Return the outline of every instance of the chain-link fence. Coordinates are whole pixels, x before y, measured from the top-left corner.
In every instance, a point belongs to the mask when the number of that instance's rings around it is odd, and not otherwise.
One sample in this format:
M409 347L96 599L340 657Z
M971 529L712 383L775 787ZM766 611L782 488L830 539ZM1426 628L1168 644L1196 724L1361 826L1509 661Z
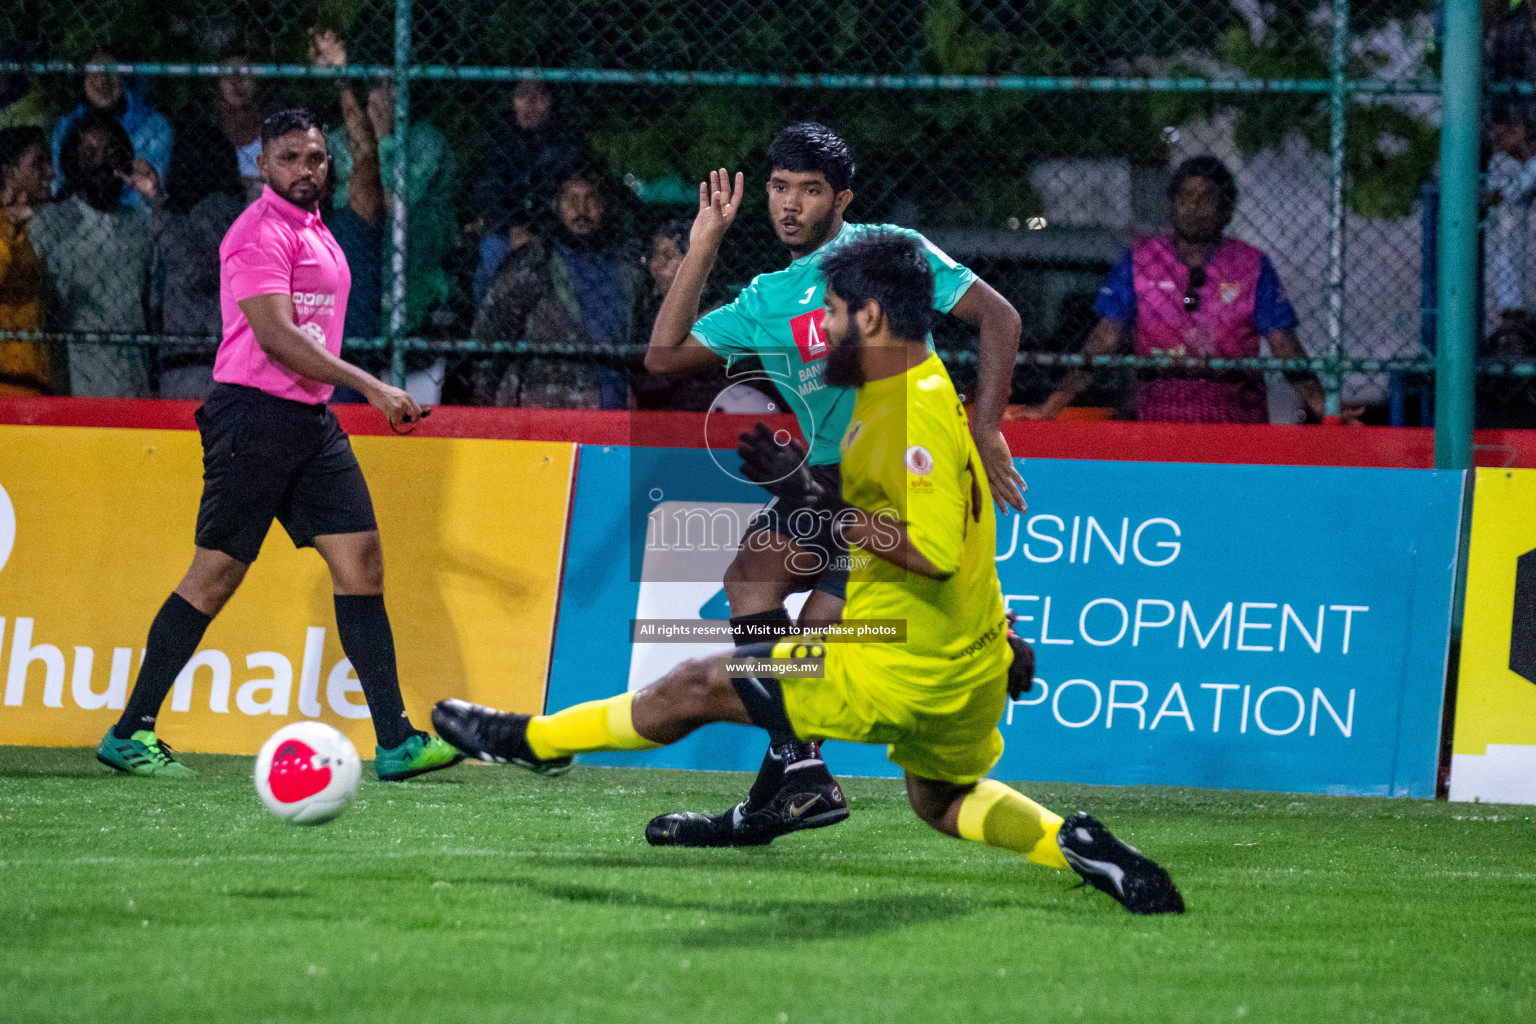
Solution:
M791 120L819 119L847 137L859 166L849 218L913 226L991 283L1022 311L1025 327L1013 401L1039 404L1074 366L1105 309L1100 289L1130 243L1166 232L1170 171L1188 157L1211 153L1232 170L1239 193L1229 234L1264 251L1288 294L1305 360L1245 359L1218 348L1132 348L1108 357L1078 403L1129 415L1139 376L1267 371L1271 418L1294 422L1304 412L1287 380L1315 374L1331 412L1362 405L1371 421L1416 424L1431 416L1435 187L1440 101L1434 1L1145 0L807 0L791 5L580 0L266 0L15 0L0 15L0 126L38 124L42 135L7 134L12 149L44 137L57 174L46 196L24 197L25 161L11 152L2 237L30 241L36 264L13 257L0 292L0 389L188 397L207 387L219 323L217 241L256 189L253 134L267 111L299 104L326 121L337 177L327 216L352 268L348 355L443 402L680 407L711 391L641 374L637 356L696 204L698 181L716 166L746 171L748 200L716 267L707 301L725 301L754 275L788 262L765 213L766 143ZM1490 214L1489 346L1483 366L1488 415L1526 426L1526 361L1524 305L1494 307L1522 292L1530 202L1523 185L1524 149L1509 143L1504 205ZM557 200L577 169L598 167L596 228L581 235ZM1505 17L1501 1L1488 31L1504 31L1508 78L1536 79L1536 28L1528 67L1512 23L1531 22L1527 3ZM937 336L963 390L974 373L975 336L951 318ZM141 165L113 179L102 170L100 121L117 122ZM1253 280L1210 280L1210 302L1242 307ZM1524 124L1525 106L1492 104L1489 122ZM578 262L551 271L574 246Z

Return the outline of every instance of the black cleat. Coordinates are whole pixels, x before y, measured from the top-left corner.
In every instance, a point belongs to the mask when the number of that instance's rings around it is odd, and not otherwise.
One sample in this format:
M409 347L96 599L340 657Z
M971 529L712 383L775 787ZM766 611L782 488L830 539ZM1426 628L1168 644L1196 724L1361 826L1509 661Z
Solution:
M725 813L711 816L696 812L683 811L660 815L652 819L646 826L645 837L649 844L655 846L709 847L750 846L768 845L774 836L738 830L734 824L739 807Z
M546 776L558 776L569 770L573 762L571 757L544 759L534 754L527 744L526 732L531 716L504 712L458 699L448 699L436 703L432 713L432 723L437 734L468 756L484 761L515 764Z
M1105 826L1089 815L1079 812L1066 819L1057 835L1058 845L1067 861L1085 882L1110 895L1133 914L1185 913L1184 899L1166 871L1134 848L1114 837Z
M645 832L646 842L656 846L713 847L767 845L778 837L797 831L826 827L845 820L849 815L846 800L838 784L822 764L817 763L789 771L773 798L760 808L751 808L745 801L729 812L712 816L691 812L675 812L658 816L648 823Z

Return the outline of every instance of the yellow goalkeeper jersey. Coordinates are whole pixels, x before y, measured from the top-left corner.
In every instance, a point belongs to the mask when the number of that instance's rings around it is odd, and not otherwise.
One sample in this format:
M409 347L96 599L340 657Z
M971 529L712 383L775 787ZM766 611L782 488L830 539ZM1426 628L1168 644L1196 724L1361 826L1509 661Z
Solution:
M833 644L829 653L850 676L871 674L885 685L920 689L962 687L1001 679L1010 662L1001 589L995 566L995 513L984 468L970 434L964 409L944 366L935 354L903 374L868 383L858 390L849 426L841 440L843 500L868 512L903 520L913 545L948 578L938 580L904 570L854 545L843 620L893 619L906 621L906 643Z

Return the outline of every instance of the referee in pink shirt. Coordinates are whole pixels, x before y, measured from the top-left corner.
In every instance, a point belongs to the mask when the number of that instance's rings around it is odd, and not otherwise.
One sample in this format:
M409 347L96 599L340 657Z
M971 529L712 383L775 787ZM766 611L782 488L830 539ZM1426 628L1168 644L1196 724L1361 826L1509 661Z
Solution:
M191 566L150 627L145 658L123 714L98 747L98 760L119 771L139 776L192 776L155 732L157 714L176 677L195 652L210 622L238 588L276 517L297 547L314 547L326 561L332 578L339 638L365 692L377 738L375 769L380 780L397 781L454 764L461 756L445 742L414 729L405 712L398 682L393 637L383 598L383 555L369 490L344 430L326 404L338 383L360 392L395 425L414 423L424 414L412 397L339 358L351 277L344 255L317 212L331 166L325 138L311 113L287 109L265 120L258 164L266 188L232 225L220 246L223 335L214 366L215 385L196 415L204 450L204 483Z

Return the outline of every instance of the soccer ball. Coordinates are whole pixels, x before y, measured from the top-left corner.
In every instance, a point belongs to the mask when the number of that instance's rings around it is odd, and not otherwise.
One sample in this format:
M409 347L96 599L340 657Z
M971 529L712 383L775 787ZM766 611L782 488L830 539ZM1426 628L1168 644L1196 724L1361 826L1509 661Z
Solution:
M304 721L282 727L265 742L256 760L254 780L258 795L271 813L292 823L319 824L335 818L350 804L357 790L361 770L359 757L352 743L334 727L315 721Z

